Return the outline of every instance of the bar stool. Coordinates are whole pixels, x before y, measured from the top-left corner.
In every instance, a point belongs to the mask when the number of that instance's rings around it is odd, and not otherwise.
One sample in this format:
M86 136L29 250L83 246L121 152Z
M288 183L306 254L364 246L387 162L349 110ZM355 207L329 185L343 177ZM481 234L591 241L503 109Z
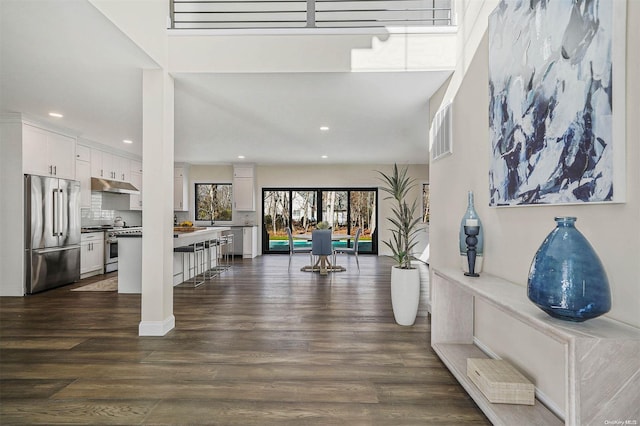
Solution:
M215 247L215 251L216 265L213 267L211 267L211 272L212 276L218 276L221 272L225 270L226 268L222 261L223 259L223 253L224 241L222 237L214 239L209 241L211 247Z
M212 266L213 257L211 253L212 248L216 250L216 260L217 258L217 254L219 250L219 244L217 239L212 239L204 242L204 248L206 251L206 267L203 275L205 279L212 279L219 275L219 271L217 267L219 263L216 261L216 266Z
M219 239L217 239L217 261L216 270L220 273L230 268L229 261L228 262L229 248L228 250L230 240L232 242L229 238L230 234L222 234Z
M204 273L202 280L199 282L197 278L198 274L198 255L201 255L204 260L204 243L200 242L195 244L174 248L174 253L182 253L183 281L192 283L196 287L197 287L205 282ZM185 280L184 263L185 256L187 257L188 265L187 272L189 273L193 268L194 274L191 280ZM191 265L191 254L193 254L194 260L194 265L192 269ZM200 264L201 269L204 271L204 265L201 259Z
M225 240L225 263L228 269L232 266L234 254L234 233L224 234Z

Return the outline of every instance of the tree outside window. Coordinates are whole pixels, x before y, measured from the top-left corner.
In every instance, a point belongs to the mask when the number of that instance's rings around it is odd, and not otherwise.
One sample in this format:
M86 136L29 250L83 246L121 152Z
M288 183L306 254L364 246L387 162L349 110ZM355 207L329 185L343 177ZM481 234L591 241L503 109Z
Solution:
M201 221L232 221L232 184L228 183L195 183L195 200L196 212L195 219Z
M425 223L429 223L430 202L429 197L429 184L424 182L423 187L423 222Z

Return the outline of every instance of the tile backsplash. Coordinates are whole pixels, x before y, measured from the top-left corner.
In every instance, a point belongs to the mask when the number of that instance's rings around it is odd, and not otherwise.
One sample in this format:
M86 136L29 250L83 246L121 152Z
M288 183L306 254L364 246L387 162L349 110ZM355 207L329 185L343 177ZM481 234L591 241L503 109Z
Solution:
M122 217L127 226L142 226L142 212L128 210L129 200L129 196L121 194L114 194L92 191L91 196L91 208L81 208L81 225L84 227L88 226L111 225L118 216Z
M91 226L112 225L116 217L120 216L127 226L142 226L142 211L129 210L129 196L122 194L114 194L102 192L92 191L91 196L91 208L81 208L81 225L84 227ZM234 217L232 222L219 222L218 225L228 225L243 226L256 224L256 212L234 212ZM183 212L175 211L174 214L179 223L188 220L194 221L190 212Z

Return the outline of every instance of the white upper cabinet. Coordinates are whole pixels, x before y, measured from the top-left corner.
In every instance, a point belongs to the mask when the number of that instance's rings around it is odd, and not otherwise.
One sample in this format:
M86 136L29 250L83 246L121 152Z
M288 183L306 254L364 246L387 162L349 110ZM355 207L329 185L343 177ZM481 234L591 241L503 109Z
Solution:
M129 181L131 169L130 160L127 158L96 149L91 149L91 176L93 177L119 181Z
M53 176L68 179L75 179L75 157L76 139L71 137L59 134L26 124L23 124L23 173L47 176Z
M76 160L83 161L90 163L91 159L91 151L90 147L83 145L78 144L77 146L76 144Z
M141 192L138 194L130 194L130 210L142 210L142 173L137 171L137 169L132 169L130 176L130 183Z
M106 160L102 151L95 149L91 149L90 157L91 159L91 177L100 178L110 178L109 171L104 169L103 163L107 162L111 159ZM109 167L110 167L110 164L104 164Z
M189 209L188 197L189 181L188 168L176 167L174 170L174 211L188 211Z
M143 171L142 166L142 162L134 160L131 160L130 163L131 169L131 173L138 173L142 174Z
M130 162L131 167L130 176L129 180L132 185L137 188L140 192L139 194L134 194L130 195L130 210L142 210L142 164L140 161L132 160Z
M76 160L76 171L75 180L80 181L80 208L91 208L91 176L90 163L87 161Z
M114 159L116 163L114 170L116 174L116 180L128 182L130 181L131 167L131 162L128 158L116 156L115 155Z
M23 169L25 174L47 175L51 175L51 164L46 152L48 149L48 132L27 125L23 125Z
M86 146L77 144L76 147L76 161L75 180L80 181L80 208L91 208L91 176L90 155L91 149Z
M234 204L235 211L255 211L255 187L254 166L234 166L233 190Z

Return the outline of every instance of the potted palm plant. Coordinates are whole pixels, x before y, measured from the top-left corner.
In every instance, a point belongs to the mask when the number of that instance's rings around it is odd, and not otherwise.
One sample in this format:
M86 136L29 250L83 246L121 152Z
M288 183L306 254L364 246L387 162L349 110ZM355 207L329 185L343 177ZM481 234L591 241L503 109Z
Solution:
M409 177L407 166L401 169L395 164L391 175L378 171L385 185L380 188L389 195L384 200L394 200L391 217L387 218L391 224L392 237L387 241L382 241L391 249L393 257L396 262L392 269L391 276L391 293L394 318L399 325L413 325L417 315L420 292L420 274L418 269L413 266L411 262L414 258L412 251L417 244L418 224L422 221L418 211L417 198L410 205L406 200L409 192L415 185L415 180Z

